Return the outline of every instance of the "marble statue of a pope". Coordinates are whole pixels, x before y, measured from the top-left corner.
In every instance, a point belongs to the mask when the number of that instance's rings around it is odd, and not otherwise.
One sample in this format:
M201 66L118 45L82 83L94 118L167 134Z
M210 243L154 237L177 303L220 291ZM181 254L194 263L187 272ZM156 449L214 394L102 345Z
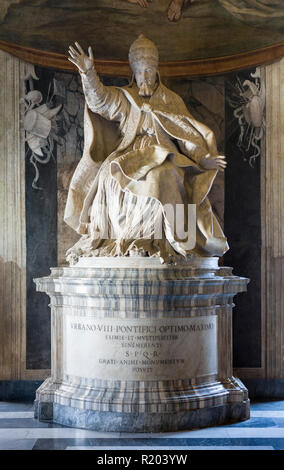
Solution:
M210 205L208 194L218 170L226 167L225 157L218 154L213 132L206 126L194 119L179 96L164 86L158 72L158 50L152 41L140 35L130 47L129 60L133 75L129 85L122 87L104 86L97 75L91 47L86 55L78 43L69 49L70 59L79 69L86 101L84 121L84 153L71 180L65 212L65 222L81 235L80 240L67 251L67 260L73 265L80 256L127 256L131 255L156 256L166 262L189 256L193 253L200 256L222 256L228 249L227 241ZM176 225L171 222L164 207L186 207L193 204L196 209L195 227L196 233L194 245L189 245L175 230ZM185 228L189 222L187 209L183 213ZM157 225L161 228L159 237L155 236Z

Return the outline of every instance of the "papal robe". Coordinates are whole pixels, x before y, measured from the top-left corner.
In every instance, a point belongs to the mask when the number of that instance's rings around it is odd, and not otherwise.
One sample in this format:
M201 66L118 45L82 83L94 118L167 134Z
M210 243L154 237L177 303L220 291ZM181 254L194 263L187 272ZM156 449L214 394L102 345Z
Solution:
M159 82L151 98L140 97L135 81L124 87L104 86L92 68L85 74L81 74L86 103L84 121L84 153L71 180L64 217L65 222L80 234L81 238L67 253L68 262L73 263L81 256L126 256L137 252L147 256L159 256L163 262L194 253L203 256L221 256L228 248L227 240L212 210L208 195L218 170L204 170L199 163L204 157L209 158L218 155L214 135L208 127L194 119L179 96ZM176 225L165 210L168 206L185 208L183 213L185 231L194 222L194 243L184 239L175 231ZM194 212L186 211L190 205L196 208L196 219L188 220ZM161 227L157 238L157 225Z

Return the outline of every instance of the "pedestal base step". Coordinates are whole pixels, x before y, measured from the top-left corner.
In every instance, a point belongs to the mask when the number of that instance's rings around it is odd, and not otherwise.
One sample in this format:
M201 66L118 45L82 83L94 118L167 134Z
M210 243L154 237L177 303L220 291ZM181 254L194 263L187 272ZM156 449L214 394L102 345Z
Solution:
M170 432L194 429L241 421L249 419L249 398L241 403L229 403L208 408L175 413L154 413L150 414L142 413L137 414L126 413L101 412L90 410L84 410L54 403L35 402L35 416L41 421L47 421L67 426L104 432L129 432L133 433L154 432Z
M35 417L41 421L53 422L67 426L105 432L129 432L133 433L154 432L169 432L193 429L245 420L250 418L250 403L247 390L241 381L233 376L211 384L204 388L197 387L191 390L180 389L175 390L173 383L167 392L166 384L160 384L160 390L163 400L157 395L147 394L148 401L146 410L142 411L136 402L139 398L139 394L134 392L136 384L132 384L133 390L132 397L133 405L125 407L125 411L118 411L117 408L123 409L123 396L119 404L119 397L116 393L112 400L107 393L110 387L100 391L99 401L95 401L91 393L87 393L85 388L75 388L54 382L51 378L47 379L37 391L35 405ZM153 405L160 400L160 406L151 406L151 400ZM174 393L168 393L171 388Z

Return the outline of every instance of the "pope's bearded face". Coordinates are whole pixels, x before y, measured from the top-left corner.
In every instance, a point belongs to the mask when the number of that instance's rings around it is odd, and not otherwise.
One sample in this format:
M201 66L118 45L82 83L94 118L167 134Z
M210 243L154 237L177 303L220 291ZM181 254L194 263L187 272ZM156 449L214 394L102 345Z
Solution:
M137 85L139 89L139 95L142 96L148 97L153 95L155 88L156 81L157 77L157 66L149 63L141 61L135 64L134 73Z

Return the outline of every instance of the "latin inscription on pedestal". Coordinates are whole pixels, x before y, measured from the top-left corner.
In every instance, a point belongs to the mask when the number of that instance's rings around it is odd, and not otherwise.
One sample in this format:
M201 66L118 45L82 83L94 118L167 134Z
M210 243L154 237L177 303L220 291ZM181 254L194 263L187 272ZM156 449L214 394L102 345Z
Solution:
M71 376L118 380L154 380L171 380L181 378L190 378L217 373L217 319L216 315L191 318L162 319L131 319L101 318L67 315L64 322L65 345L64 358L64 373Z

